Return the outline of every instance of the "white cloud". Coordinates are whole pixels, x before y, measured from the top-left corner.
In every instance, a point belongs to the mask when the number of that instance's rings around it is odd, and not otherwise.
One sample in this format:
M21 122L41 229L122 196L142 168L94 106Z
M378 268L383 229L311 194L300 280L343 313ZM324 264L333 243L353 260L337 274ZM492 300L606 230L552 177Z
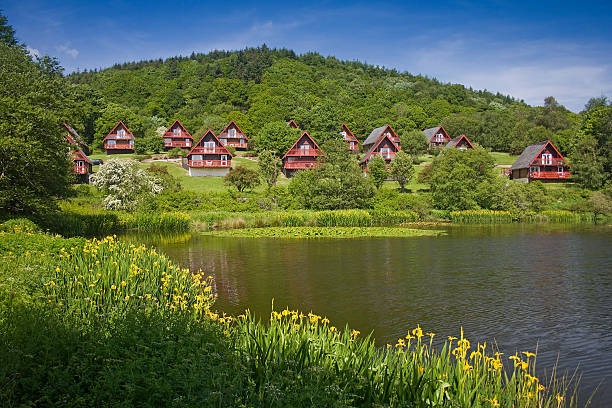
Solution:
M78 56L79 52L76 48L70 48L69 46L65 45L59 45L61 46L56 46L55 49L59 52L61 52L71 56L74 58L76 58Z
M35 48L32 48L28 46L29 47L26 47L27 52L33 57L38 57L40 54L39 50Z
M517 42L496 42L479 39L456 37L430 42L430 48L407 51L402 57L402 69L435 77L444 82L460 83L466 86L510 95L533 105L541 105L545 97L552 95L570 110L580 111L589 98L603 94L612 95L612 58L601 58L600 51L569 42L565 43L540 40Z

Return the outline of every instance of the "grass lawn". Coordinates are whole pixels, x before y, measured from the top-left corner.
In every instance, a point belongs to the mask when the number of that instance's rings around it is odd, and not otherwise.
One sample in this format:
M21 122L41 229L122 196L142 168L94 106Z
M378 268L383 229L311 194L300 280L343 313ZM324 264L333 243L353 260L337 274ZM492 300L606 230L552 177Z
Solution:
M518 155L510 155L509 153L499 152L490 152L490 154L494 159L496 165L510 165L514 163L518 157Z

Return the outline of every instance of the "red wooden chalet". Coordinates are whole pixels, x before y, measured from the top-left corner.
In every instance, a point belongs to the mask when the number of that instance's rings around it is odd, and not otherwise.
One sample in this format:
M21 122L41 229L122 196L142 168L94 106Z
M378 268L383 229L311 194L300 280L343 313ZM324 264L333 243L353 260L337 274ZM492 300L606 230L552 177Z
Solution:
M465 134L464 134L452 139L446 144L445 149L450 148L455 148L461 150L474 149L474 147L469 140Z
M118 153L133 153L134 149L134 136L123 122L121 120L107 135L104 139L104 147L107 154Z
M528 181L537 180L552 182L568 180L572 175L568 172L565 159L549 140L527 146L510 168L510 179L527 179Z
M287 177L291 177L297 170L310 169L318 166L317 158L320 156L325 156L323 152L314 140L307 132L304 132L282 158L283 169Z
M341 136L343 136L343 140L348 142L348 146L349 150L353 152L357 152L359 148L359 143L357 139L352 132L344 122L342 125L342 129L340 133Z
M192 147L193 142L193 138L183 125L177 119L167 130L163 135L164 143L164 149L167 150L173 148L188 148Z
M222 130L219 136L220 142L225 146L230 146L235 148L238 150L247 150L248 139L244 133L233 120Z
M385 161L388 165L393 158L394 160L396 153L401 149L392 139L388 134L384 134L375 144L371 145L371 147L368 151L362 158L360 161L361 166L367 171L367 166L370 160L372 160L376 155L380 155Z
M209 129L192 148L187 155L189 171L190 176L198 177L199 176L223 176L228 173L231 165L232 154L228 150L219 140L211 130Z
M369 148L376 144L385 137L389 137L390 140L398 147L400 147L400 140L398 136L395 132L390 125L384 125L373 130L363 143L364 148Z
M63 124L67 130L65 137L70 145L69 151L73 161L73 171L77 176L77 181L81 183L89 183L89 176L92 172L92 163L81 148L81 144L87 146L81 139L77 132L67 124L63 122Z
M448 143L451 139L447 131L441 126L437 126L439 127L434 127L426 129L422 131L426 136L429 144L429 148L438 148L442 147Z
M299 129L299 127L293 119L291 119L291 120L287 122L287 126L291 127L292 128Z

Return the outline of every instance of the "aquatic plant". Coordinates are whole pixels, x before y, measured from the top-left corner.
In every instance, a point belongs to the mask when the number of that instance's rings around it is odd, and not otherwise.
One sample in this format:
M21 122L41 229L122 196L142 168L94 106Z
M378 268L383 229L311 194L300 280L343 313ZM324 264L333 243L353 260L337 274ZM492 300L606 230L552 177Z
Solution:
M271 227L269 228L255 228L224 230L209 232L207 234L224 237L254 237L287 238L307 239L318 238L336 238L334 239L369 237L373 238L378 237L405 237L428 236L435 236L445 233L442 231L419 229L412 229L400 227L393 228L391 227Z

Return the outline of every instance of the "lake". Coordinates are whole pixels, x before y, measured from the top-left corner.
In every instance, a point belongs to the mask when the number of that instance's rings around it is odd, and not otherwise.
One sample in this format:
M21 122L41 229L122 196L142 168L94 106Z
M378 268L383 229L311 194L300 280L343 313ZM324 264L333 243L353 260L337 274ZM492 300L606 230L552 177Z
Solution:
M223 238L200 235L130 237L158 248L184 267L203 270L214 276L218 297L216 309L237 315L247 308L261 316L268 317L273 297L275 309L290 308L325 315L338 327L347 324L363 333L373 332L378 344L393 343L418 324L426 331L434 331L440 340L458 334L461 326L472 343L485 341L496 344L506 357L517 351L533 351L538 348L538 369L550 371L557 361L559 371L579 369L582 374L581 397L588 396L601 381L593 406L612 407L612 229L608 227L543 225L447 226L447 234L439 237L296 240L267 238Z

